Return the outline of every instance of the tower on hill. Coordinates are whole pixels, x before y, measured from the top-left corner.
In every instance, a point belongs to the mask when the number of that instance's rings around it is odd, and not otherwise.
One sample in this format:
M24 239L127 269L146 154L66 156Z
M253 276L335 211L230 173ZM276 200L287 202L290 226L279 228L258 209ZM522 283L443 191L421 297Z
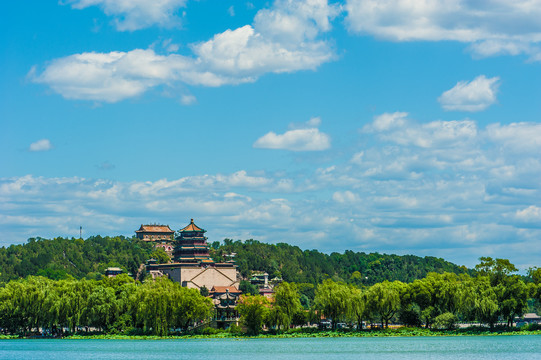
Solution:
M204 236L205 230L197 226L191 218L190 224L178 231L179 235L176 239L178 241L174 251L174 260L179 263L213 263L213 261L210 257L209 252L209 247L207 243L207 237Z
M204 287L211 289L216 286L221 287L233 287L238 289L240 278L237 270L237 266L233 260L223 263L216 263L210 256L209 247L207 243L207 239L204 235L206 231L195 224L193 218L186 227L179 230L175 241L175 245L173 253L173 262L170 263L158 264L154 261L147 262L146 270L153 277L162 276L166 276L185 287L200 289Z

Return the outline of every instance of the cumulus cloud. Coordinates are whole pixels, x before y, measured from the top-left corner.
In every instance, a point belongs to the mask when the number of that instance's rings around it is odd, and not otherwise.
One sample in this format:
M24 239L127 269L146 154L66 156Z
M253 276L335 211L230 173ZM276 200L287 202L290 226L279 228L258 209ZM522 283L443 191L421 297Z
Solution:
M453 147L459 145L465 146L470 140L476 136L478 130L476 124L472 120L450 121L434 121L423 124L407 119L408 114L404 112L396 112L394 113L386 113L376 116L371 124L366 125L362 130L366 133L377 133L380 138L389 141L402 145L412 145L423 148L438 147Z
M464 81L460 81L452 88L444 92L438 99L443 108L448 111L466 111L473 112L485 110L488 107L496 102L496 96L499 85L499 77L487 78L483 75L480 75L470 82Z
M48 65L42 73L33 77L34 82L47 84L56 92L68 99L79 99L114 102L139 95L157 85L166 83L172 79L179 78L182 72L191 68L189 60L179 55L172 55L164 56L158 55L151 49L145 50L137 49L129 52L93 53L77 54L54 60Z
M180 24L180 20L176 14L180 8L185 7L187 0L154 0L150 1L146 0L66 0L65 4L71 4L72 8L77 9L84 9L93 6L97 6L101 8L106 15L114 17L114 23L118 31L132 31L150 27L156 25L162 27L172 27Z
M515 153L520 152L531 153L532 151L541 153L541 123L521 122L519 123L512 123L508 125L504 125L497 123L488 125L486 129L486 135L491 141L499 143L508 151Z
M347 0L345 7L347 14L346 21L349 31L360 34L369 34L394 41L411 41L422 40L429 41L452 40L471 44L471 49L477 57L504 54L514 55L525 54L535 60L540 53L539 44L541 40L541 25L538 20L541 15L541 6L538 0L520 0L511 2L502 0L477 1L473 0L459 1L452 0L446 1L433 0L421 1L397 0L382 1L374 0Z
M318 126L321 121L319 118L312 118L306 123L305 123L303 128L296 128L296 125L292 125L293 129L281 134L277 134L274 132L270 132L257 139L253 146L256 148L279 149L294 151L320 151L329 149L331 145L330 136L324 133L320 132L318 128L312 126Z
M34 67L28 75L34 82L45 84L65 98L111 102L116 102L139 95L157 86L167 86L179 83L198 86L219 86L254 82L265 73L284 73L305 70L315 70L318 66L335 58L332 46L326 41L318 39L318 35L330 30L330 19L336 15L336 6L327 4L327 0L277 0L272 8L260 10L255 17L253 25L247 25L217 34L210 40L190 45L193 55L187 56L171 53L164 55L157 54L153 49L137 49L125 52L116 51L107 53L87 52L53 60L39 73Z
M47 151L52 149L52 145L49 139L42 139L35 142L31 143L28 150L34 152Z

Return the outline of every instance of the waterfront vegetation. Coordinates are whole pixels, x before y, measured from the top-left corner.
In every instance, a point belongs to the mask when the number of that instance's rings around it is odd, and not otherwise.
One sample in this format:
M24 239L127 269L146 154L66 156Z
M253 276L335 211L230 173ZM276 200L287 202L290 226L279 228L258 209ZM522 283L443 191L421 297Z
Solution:
M54 336L110 336L114 335L131 336L209 336L213 337L254 335L273 336L382 336L442 335L516 333L512 320L529 310L538 308L541 295L541 269L531 269L527 281L513 273L517 270L509 261L502 259L481 258L481 263L476 266L477 275L446 273L429 273L426 277L409 283L384 281L371 286L355 285L328 279L317 285L285 282L277 286L273 300L257 295L243 295L238 304L241 326L233 326L225 332L209 327L213 312L212 301L193 289L187 289L165 278L137 282L126 275L98 280L86 279L72 279L53 280L37 276L7 282L0 286L0 327L5 335L31 336L41 330L43 334ZM481 326L465 330L455 328L459 322L478 322ZM539 328L532 326L518 329L526 333L539 333ZM388 329L390 322L409 327L397 330Z
M27 244L0 248L0 331L6 336L31 336L39 331L49 336L245 336L344 336L349 333L359 336L387 336L395 334L463 334L456 324L477 323L472 333L500 333L504 324L507 332L515 332L512 321L526 312L540 312L541 284L541 268L531 268L526 276L519 276L514 265L504 259L480 258L481 262L473 270L458 266L437 258L346 252L327 255L314 250L303 251L297 247L282 243L275 245L261 243L255 240L214 242L211 246L211 254L216 261L224 260L227 254L235 253L241 275L247 278L252 270L266 272L273 278L283 278L272 300L258 295L257 288L245 280L240 287L244 294L239 301L240 326L232 326L227 332L208 327L215 312L211 300L195 290L186 289L166 279L145 279L141 264L151 256L164 263L168 258L165 252L135 238L95 236L87 239L30 239ZM126 273L139 274L137 282L127 274L107 279L101 274L110 266L121 267ZM388 329L389 323L409 327L401 330ZM536 332L537 328L525 328L519 331Z

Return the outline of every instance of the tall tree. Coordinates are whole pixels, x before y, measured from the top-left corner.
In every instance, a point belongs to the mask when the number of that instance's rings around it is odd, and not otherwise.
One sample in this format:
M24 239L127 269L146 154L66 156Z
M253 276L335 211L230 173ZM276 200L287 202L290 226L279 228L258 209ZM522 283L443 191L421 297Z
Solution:
M367 295L367 305L370 310L378 315L381 320L381 325L387 327L390 319L393 317L400 308L401 301L400 300L400 295L404 285L402 282L396 281L392 282L384 281L384 282L376 284L369 288Z
M284 282L277 286L274 295L274 302L272 311L276 313L275 316L277 320L276 325L283 328L288 328L292 322L294 315L302 310L302 306L300 300L297 285Z
M258 295L241 295L237 308L242 322L247 329L249 334L253 335L258 334L261 330L269 311L269 302L266 297Z
M326 317L332 321L332 328L336 330L337 323L348 315L350 311L351 301L351 292L346 284L338 283L328 279L317 286L315 297L315 304L317 308L321 310Z

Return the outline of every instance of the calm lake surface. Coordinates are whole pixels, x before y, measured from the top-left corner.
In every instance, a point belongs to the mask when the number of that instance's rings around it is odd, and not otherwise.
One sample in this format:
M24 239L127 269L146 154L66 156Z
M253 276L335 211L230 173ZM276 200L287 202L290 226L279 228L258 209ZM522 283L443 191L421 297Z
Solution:
M26 340L0 340L0 359L53 359L57 360L80 359L199 359L203 360L230 359L336 359L465 359L471 360L486 359L541 359L541 335L520 336L400 337L378 338L317 338L273 339L190 339L168 340L51 340L46 339Z

